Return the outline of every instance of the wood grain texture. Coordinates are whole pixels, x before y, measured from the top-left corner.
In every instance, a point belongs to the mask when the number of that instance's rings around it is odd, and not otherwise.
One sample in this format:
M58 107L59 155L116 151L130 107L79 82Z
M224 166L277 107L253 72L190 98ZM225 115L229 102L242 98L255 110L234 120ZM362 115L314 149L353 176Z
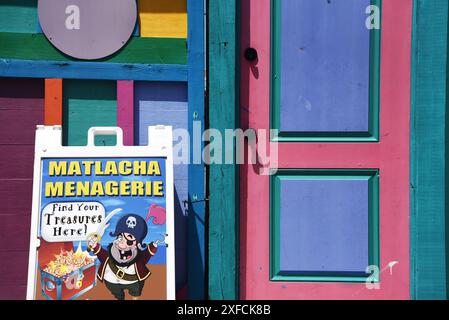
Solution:
M3 206L0 212L0 217L4 215L13 214L28 214L31 212L32 194L32 179L31 177L28 179L15 178L11 179L0 179L0 198L3 202Z
M206 299L206 293L206 225L205 204L206 200L205 169L204 162L200 161L190 165L188 173L189 177L188 222L188 237L189 249L188 272L188 297L191 299ZM188 113L190 118L188 122L189 133L193 133L193 129L194 121L204 129L205 111L205 50L204 1L200 0L188 0L187 6L188 14L188 100L189 108ZM192 155L195 147L192 142L190 146Z
M62 125L62 107L63 79L45 79L45 104L44 111L45 117L44 124L48 126L57 125Z
M89 129L94 126L117 126L117 86L115 81L77 80L65 80L63 94L63 141L64 145L73 146L83 146L87 145L87 133ZM109 137L97 136L95 141L96 145L115 145L115 137L107 136Z
M0 145L0 179L29 179L33 174L33 168L30 162L34 158L34 154L33 145L22 145L18 144L14 145L12 143L8 145Z
M114 63L92 62L68 62L46 61L29 60L3 59L0 58L0 76L9 77L53 78L76 79L117 80L136 80L159 81L187 81L187 66L176 64L132 64Z
M447 106L447 69L448 5L447 1L431 1L420 0L415 1L412 76L412 95L411 168L411 265L411 293L413 299L448 299L448 269L447 258L448 250L446 216L448 207L447 194L448 178L447 167L448 130L446 126L449 114L446 110Z
M172 126L175 131L180 129L187 130L189 121L187 89L187 83L181 82L140 82L135 82L134 91L135 121L135 143L138 145L148 145L148 126L153 126L162 124ZM188 211L185 204L188 199L188 164L178 164L173 167L174 173L174 200L175 232L176 236L175 243L176 283L177 296L179 297L179 293L187 284L187 268L189 256L189 242L187 236L187 229ZM178 137L174 136L175 141L178 141ZM179 153L178 157L183 157Z
M0 32L34 33L37 29L38 25L37 0L2 0L0 3Z
M187 51L185 39L149 38L132 37L124 48L110 57L98 60L102 62L117 63L167 64L187 64ZM0 57L6 59L38 60L55 61L80 61L63 54L50 44L43 34L17 33L12 33L4 32L0 34Z
M26 285L27 279L28 257L28 250L23 250L19 251L12 251L8 252L4 251L0 251L0 261L3 261L0 265L0 282L2 285L6 285L10 286L14 285L19 286ZM7 293L0 293L2 295L7 295ZM13 270L13 272L10 271Z
M238 283L239 279L239 252L238 248L239 238L239 227L237 206L238 202L238 173L236 165L218 165L214 164L209 167L209 231L208 295L210 299L238 299L239 295ZM220 130L223 134L225 129L232 129L237 127L238 115L236 106L237 102L236 65L238 64L237 49L236 17L237 13L236 1L228 1L210 0L209 6L209 127Z
M0 299L3 300L24 300L26 297L26 284L18 285L6 285L0 284Z
M123 136L125 146L134 146L134 81L117 81L117 123L119 127L123 129L124 138Z
M28 251L29 249L30 232L31 218L31 212L27 212L23 214L19 213L13 214L1 215L0 234L0 240L3 243L8 243L8 245L0 249L0 252L23 251Z
M44 80L39 79L0 78L0 185L0 200L2 204L2 210L0 210L0 242L9 244L0 248L0 258L2 262L0 269L0 299L25 299L28 258L28 253L32 196L32 183L34 156L34 142L35 128L37 124L43 124L44 118Z
M146 0L139 0L138 4L140 24L140 37L167 38L187 38L187 0L172 0L168 1L164 0L154 0L150 1Z

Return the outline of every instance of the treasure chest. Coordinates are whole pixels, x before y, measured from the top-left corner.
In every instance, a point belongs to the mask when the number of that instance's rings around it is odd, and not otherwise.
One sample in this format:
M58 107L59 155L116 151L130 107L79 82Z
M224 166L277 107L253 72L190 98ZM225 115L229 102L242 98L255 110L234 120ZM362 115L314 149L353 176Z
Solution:
M39 258L42 293L45 298L49 300L72 300L77 298L84 294L96 286L96 276L98 265L95 257L89 256L87 252L83 252L79 246L77 250L74 250L72 243L53 243L43 242L39 250Z

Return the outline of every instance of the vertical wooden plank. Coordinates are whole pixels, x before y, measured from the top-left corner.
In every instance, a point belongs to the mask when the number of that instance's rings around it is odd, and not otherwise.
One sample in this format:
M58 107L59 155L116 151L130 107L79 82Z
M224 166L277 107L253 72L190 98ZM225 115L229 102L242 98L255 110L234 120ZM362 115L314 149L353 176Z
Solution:
M94 126L117 126L117 90L115 81L79 80L67 80L64 82L63 99L63 140L64 145L73 146L83 146L87 145L87 133L89 129ZM96 145L115 145L116 141L115 137L110 137L96 136Z
M44 121L45 125L49 126L56 125L62 125L62 101L63 79L45 79L45 94Z
M122 128L124 135L124 146L134 146L134 81L117 81L117 123L120 128Z
M34 137L36 125L42 124L44 120L44 81L40 79L0 78L0 176L0 200L3 205L0 214L0 241L9 245L0 247L0 258L4 262L0 269L0 299L25 299L29 241L31 210L33 163L34 145Z
M415 0L414 17L412 78L411 188L411 294L413 299L447 299L447 271L446 262L447 248L445 224L448 204L446 195L447 191L447 179L446 148L448 143L446 126L448 114L446 110L447 102L447 73L448 1L435 1Z
M187 130L189 121L187 95L187 83L183 82L144 82L136 81L134 93L135 105L135 141L136 145L148 145L148 126L163 124L172 126L174 130L180 129ZM177 299L186 299L187 277L187 266L190 249L187 237L187 209L185 204L188 199L188 163L183 164L178 164L174 166L174 198L175 232L176 236L175 241L176 285ZM183 155L178 153L176 156L182 157ZM178 136L173 138L178 141Z
M206 284L205 279L206 269L205 246L205 180L204 182L205 170L204 164L201 159L200 161L194 161L189 167L188 231L189 254L188 269L188 297L191 299L205 299ZM204 99L205 86L204 43L204 0L188 0L187 4L188 20L188 75L189 131L191 134L191 155L198 151L198 141L193 141L194 124L199 125L204 128Z
M212 164L209 169L209 233L208 294L210 299L238 299L239 295L238 283L239 279L239 257L238 242L239 236L238 201L237 197L238 191L238 176L237 165L222 165ZM236 66L238 62L237 57L236 31L237 1L228 1L210 0L209 5L209 57L209 119L210 127L221 131L223 135L225 129L232 129L237 127L238 118L236 105L237 101Z

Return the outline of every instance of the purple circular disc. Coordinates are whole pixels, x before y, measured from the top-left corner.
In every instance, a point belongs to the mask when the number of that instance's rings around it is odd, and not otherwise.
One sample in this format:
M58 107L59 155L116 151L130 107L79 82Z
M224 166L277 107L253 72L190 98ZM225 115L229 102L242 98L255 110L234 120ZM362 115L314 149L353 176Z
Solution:
M91 60L100 59L111 55L119 50L128 42L134 31L137 19L137 6L135 0L38 0L38 11L41 28L48 39L55 47L64 53L72 57L80 59Z

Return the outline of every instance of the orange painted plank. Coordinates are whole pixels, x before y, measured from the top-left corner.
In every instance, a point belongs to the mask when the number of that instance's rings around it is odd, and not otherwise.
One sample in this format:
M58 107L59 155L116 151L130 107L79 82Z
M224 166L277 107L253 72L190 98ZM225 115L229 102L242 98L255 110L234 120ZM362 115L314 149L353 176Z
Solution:
M44 119L45 125L62 125L62 103L63 79L46 79L45 82L45 121Z

